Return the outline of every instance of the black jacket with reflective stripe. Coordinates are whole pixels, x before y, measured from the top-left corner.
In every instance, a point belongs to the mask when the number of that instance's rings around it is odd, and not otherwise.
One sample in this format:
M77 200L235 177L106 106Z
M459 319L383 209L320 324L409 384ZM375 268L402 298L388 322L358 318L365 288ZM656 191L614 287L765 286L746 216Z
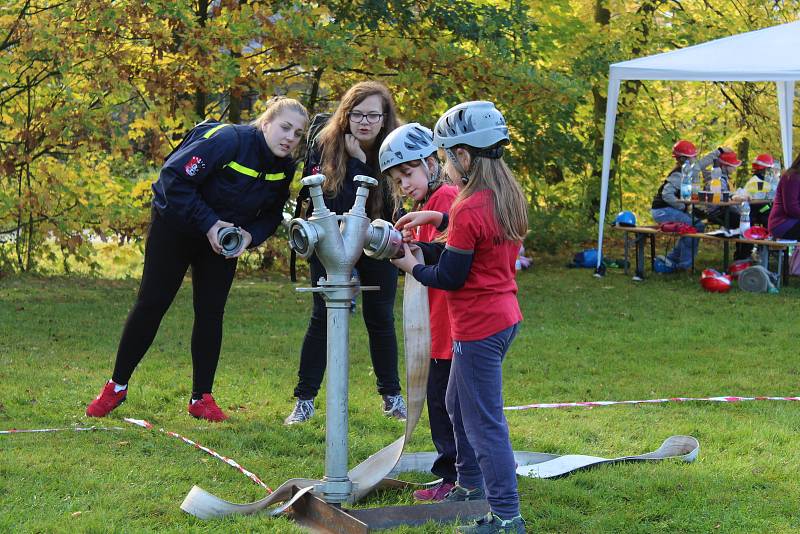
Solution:
M250 125L222 125L218 123L203 123L194 128L167 159L153 188L154 194L153 205L162 217L182 226L205 234L217 220L228 221L247 230L252 236L251 248L257 246L273 233L281 222L283 207L289 195L289 187L294 174L295 162L290 158L277 158L271 152L261 131Z

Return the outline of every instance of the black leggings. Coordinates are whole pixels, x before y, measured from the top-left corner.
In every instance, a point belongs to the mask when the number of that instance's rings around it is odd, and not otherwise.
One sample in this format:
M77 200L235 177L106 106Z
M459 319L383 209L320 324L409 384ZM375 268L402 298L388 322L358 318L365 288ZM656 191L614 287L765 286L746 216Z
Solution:
M388 261L378 261L362 255L356 265L361 284L365 286L375 285L380 286L381 290L361 292L363 304L362 313L369 336L370 353L377 382L378 392L383 395L395 395L400 393L400 385L398 375L398 355L393 312L397 283L397 269ZM327 362L326 348L327 342L327 315L324 301L320 293L313 293L313 309L301 351L300 366L298 373L299 381L294 391L295 398L310 399L315 397L321 385ZM310 273L313 286L317 287L317 281L327 273L315 254L309 261Z
M427 402L431 434L432 440L438 453L437 457L430 471L435 475L441 477L446 482L453 483L458 479L455 465L457 453L453 426L446 408L446 392L449 380L452 360L442 359L431 359L427 390Z
M146 243L143 273L136 301L125 323L118 349L112 380L119 384L127 384L134 370L150 347L164 315L170 306L190 265L192 270L194 317L191 345L193 368L193 396L211 392L220 352L224 309L236 268L237 260L225 258L213 252L206 237L178 230L154 211Z

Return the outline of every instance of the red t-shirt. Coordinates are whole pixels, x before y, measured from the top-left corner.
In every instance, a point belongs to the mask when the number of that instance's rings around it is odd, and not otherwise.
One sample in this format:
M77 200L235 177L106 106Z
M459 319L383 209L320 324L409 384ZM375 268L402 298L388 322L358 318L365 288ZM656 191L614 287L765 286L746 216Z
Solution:
M453 339L459 341L472 341L484 339L521 321L522 316L516 296L515 265L520 243L506 240L494 217L492 193L489 189L475 193L458 205L450 215L447 246L466 251L473 251L473 260L467 280L461 289L446 292Z
M431 338L431 358L438 359L452 359L452 340L450 330L450 323L445 291L429 287L428 291L430 314ZM459 191L454 185L441 185L431 196L421 209L442 212L448 212ZM441 234L433 225L423 225L418 229L417 239L422 242L431 242Z

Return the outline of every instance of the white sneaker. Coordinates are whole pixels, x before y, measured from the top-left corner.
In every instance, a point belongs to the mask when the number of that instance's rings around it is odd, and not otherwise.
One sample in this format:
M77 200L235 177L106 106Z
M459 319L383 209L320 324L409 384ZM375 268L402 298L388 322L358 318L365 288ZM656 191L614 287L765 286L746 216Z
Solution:
M283 421L285 425L291 425L305 422L306 421L313 417L315 411L313 398L306 400L298 398L294 408L287 418Z
M383 395L384 407L384 414L388 417L397 419L401 421L405 421L407 417L407 410L405 402L401 394L396 395Z

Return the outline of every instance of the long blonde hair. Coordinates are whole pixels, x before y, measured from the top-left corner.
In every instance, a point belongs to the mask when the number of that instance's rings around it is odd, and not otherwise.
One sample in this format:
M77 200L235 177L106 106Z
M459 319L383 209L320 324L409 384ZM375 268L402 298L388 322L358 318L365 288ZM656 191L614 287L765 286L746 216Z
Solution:
M468 181L454 201L449 213L455 213L458 205L475 193L487 189L492 191L494 218L502 232L503 237L508 241L519 242L523 241L528 230L527 209L527 202L523 191L512 172L502 158L495 159L478 156L472 156L471 147L464 147L470 154L470 167L467 173Z
M326 177L322 187L327 197L336 196L341 190L346 173L348 155L345 143L345 134L349 132L349 112L357 105L370 96L379 94L383 103L382 111L384 114L382 127L371 148L365 151L368 165L374 169L378 169L378 156L379 148L387 134L398 126L398 121L395 103L389 89L382 83L375 81L364 81L351 86L341 99L340 104L320 133L316 141L321 148L321 171ZM380 180L380 176L377 172L375 177L379 180L379 187L368 196L367 211L374 218L380 217L383 207L384 196L388 196L388 187L385 180Z
M266 102L266 110L249 124L262 131L266 124L270 122L276 117L285 111L290 110L296 112L304 117L307 125L309 121L308 111L298 100L283 96L274 96Z

